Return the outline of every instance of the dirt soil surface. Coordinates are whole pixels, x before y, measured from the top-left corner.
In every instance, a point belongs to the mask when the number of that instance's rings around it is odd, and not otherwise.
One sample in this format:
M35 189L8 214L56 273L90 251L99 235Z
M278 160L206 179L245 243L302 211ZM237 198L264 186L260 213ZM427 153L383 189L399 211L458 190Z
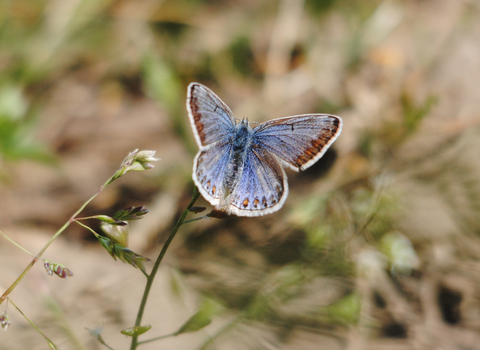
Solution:
M34 255L90 196L117 170L125 156L134 149L155 150L160 160L151 171L129 173L105 189L79 216L110 215L127 207L145 205L151 212L130 226L130 249L155 260L173 225L190 200L193 187L191 176L193 158L197 150L185 108L186 86L194 79L210 87L231 107L237 117L259 122L274 118L305 113L332 113L344 118L343 133L317 165L301 173L287 171L291 193L279 212L259 218L210 218L183 225L170 248L156 278L142 323L153 327L142 339L173 333L209 298L221 306L207 328L142 345L141 349L337 349L360 350L480 349L480 2L475 0L361 1L187 1L100 1L96 5L80 0L68 2L52 0L30 4L26 0L4 6L0 55L0 110L5 87L19 87L26 107L28 136L18 142L35 140L48 148L56 162L7 155L6 146L0 149L0 230ZM111 258L89 231L73 223L51 246L42 257L67 266L75 275L64 280L47 274L39 261L11 294L12 301L61 349L105 349L85 328L103 327L102 338L114 349L129 349L130 340L118 332L133 325L146 280L141 271ZM10 303L7 309L12 325L0 335L0 350L48 349L44 339ZM0 235L0 291L6 290L28 265L32 258ZM208 207L203 214L189 214L193 219L211 211L211 205L201 198L196 205ZM100 234L98 222L86 221Z

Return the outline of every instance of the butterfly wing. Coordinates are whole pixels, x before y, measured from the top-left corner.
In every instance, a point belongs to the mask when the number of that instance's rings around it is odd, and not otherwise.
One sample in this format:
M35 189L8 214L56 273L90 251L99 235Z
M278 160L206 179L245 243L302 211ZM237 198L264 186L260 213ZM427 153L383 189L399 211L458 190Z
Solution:
M247 152L247 158L244 165L243 171L237 185L230 197L230 203L227 208L227 212L240 216L258 216L273 213L281 208L288 194L288 185L285 173L278 159L261 146L252 146Z
M225 171L230 160L230 152L232 145L230 142L224 143L217 142L210 147L199 151L196 156L194 161L193 176L194 183L195 183L203 197L214 206L219 207L227 194L224 194L223 181L225 177Z
M187 110L197 143L200 149L202 149L216 142L220 142L224 143L227 138L231 137L234 131L235 121L233 114L229 107L212 91L203 85L198 83L192 83L188 86L187 95Z
M229 160L231 145L231 140L234 134L235 121L232 112L226 104L212 91L203 85L198 83L192 83L188 86L187 95L187 109L196 141L200 149L194 160L194 165L192 177L202 196L214 206L218 206L223 202L225 197L223 185L224 174Z
M276 119L262 123L254 129L254 143L264 148L278 157L287 165L295 171L304 170L311 166L322 157L326 151L341 133L342 125L342 119L338 116L322 114L308 114Z

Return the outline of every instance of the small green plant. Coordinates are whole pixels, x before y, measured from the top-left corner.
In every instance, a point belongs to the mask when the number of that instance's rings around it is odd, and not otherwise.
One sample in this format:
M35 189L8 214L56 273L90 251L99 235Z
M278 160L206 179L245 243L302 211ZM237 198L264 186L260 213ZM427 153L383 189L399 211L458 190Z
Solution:
M125 335L131 337L131 344L130 349L136 349L138 345L164 338L198 330L208 325L211 321L211 317L218 312L221 308L212 301L206 301L201 305L200 310L189 319L176 332L146 340L139 341L138 337L150 330L151 326L141 324L143 315L148 299L151 287L167 249L181 226L186 223L185 219L190 212L196 213L205 209L192 206L201 194L195 189L191 201L177 222L158 256L149 274L143 264L149 259L128 249L129 221L140 219L149 212L145 207L132 207L119 211L112 216L102 215L97 215L86 217L78 217L81 211L111 183L131 171L141 171L153 168L152 162L159 161L154 156L156 151L143 151L135 150L128 155L114 175L107 180L94 195L83 204L62 227L51 238L36 255L31 253L0 231L5 238L22 250L33 257L31 262L0 298L0 304L6 301L6 309L11 303L45 339L51 349L58 349L58 346L43 333L21 310L13 301L10 296L16 287L39 260L43 261L47 273L51 276L56 275L63 279L74 276L74 272L61 263L53 262L42 257L46 250L55 240L61 234L73 223L77 223L91 232L112 257L141 270L147 280L134 325L120 332ZM108 348L112 349L105 341L101 335L103 327L88 329L91 335ZM98 219L104 235L100 235L81 221ZM0 316L0 322L3 329L7 330L11 322L7 309Z

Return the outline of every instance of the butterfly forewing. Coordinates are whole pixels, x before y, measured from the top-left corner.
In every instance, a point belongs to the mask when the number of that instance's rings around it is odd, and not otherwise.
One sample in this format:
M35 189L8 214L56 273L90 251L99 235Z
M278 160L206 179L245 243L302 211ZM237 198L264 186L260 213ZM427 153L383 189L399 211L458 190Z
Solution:
M304 170L314 164L317 160L321 158L326 151L336 139L341 132L342 124L341 118L332 115L316 114L301 115L271 120L261 124L254 129L254 143L263 147L277 156L295 170Z
M267 151L261 147L254 147L247 150L248 154L243 171L236 187L230 198L230 205L227 209L228 212L241 216L258 216L272 213L281 208L288 194L288 185L284 171L276 158Z
M223 141L232 135L235 124L233 114L227 105L221 101L219 97L208 88L198 83L191 83L188 88L187 101L187 109L197 143L201 149L218 141Z

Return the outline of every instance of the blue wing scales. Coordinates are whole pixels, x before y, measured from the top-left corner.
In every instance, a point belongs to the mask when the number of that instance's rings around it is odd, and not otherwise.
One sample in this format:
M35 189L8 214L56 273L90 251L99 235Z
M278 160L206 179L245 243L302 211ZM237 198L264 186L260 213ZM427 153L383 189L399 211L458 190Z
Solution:
M191 83L188 88L187 97L187 110L197 143L200 149L202 149L217 142L223 142L233 134L235 124L235 120L233 114L228 106L212 91L206 87L198 83Z
M218 143L204 150L199 151L196 156L194 162L193 179L200 192L208 202L209 201L212 205L217 206L222 202L225 197L223 185L223 181L225 177L225 171L229 161L232 146L231 143L220 144Z
M292 170L305 170L319 160L340 134L342 126L342 121L340 117L322 114L308 114L276 119L263 123L253 129L254 135L254 143L273 153L287 164Z
M287 178L281 165L276 158L262 147L252 147L248 152L247 159L239 181L232 194L231 193L230 204L226 211L241 216L254 216L265 215L276 211L281 208L288 194L288 187Z

